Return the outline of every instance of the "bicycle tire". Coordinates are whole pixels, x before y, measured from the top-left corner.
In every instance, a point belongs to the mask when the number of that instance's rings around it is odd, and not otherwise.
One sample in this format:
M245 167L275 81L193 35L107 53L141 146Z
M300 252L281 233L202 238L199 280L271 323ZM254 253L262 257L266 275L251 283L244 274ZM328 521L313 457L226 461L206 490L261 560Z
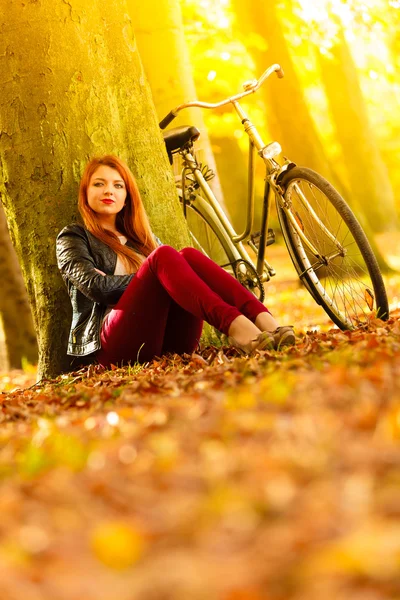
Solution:
M212 212L212 208L199 196L196 201L201 208L201 210L193 204L186 204L186 218L193 246L202 252L234 277L239 280L241 284L258 298L262 302L264 299L264 290L263 287L258 296L252 288L250 284L243 284L243 277L239 278L236 264L245 262L234 247L232 242L225 231L213 217ZM182 199L180 194L180 200L182 204Z
M323 260L317 259L306 246L293 226L277 198L277 212L283 235L296 271L315 301L321 306L336 325L343 330L366 326L370 318L375 315L384 320L388 320L389 312L387 296L382 276L377 261L365 234L351 209L335 189L322 176L308 168L295 167L283 175L280 184L284 192L283 196L304 233L318 251ZM301 195L305 196L308 202L319 218L344 248L344 254L336 257L332 251L338 251L333 242L317 223L301 200ZM333 258L327 258L330 253Z
M202 212L195 206L188 204L186 207L186 218L193 247L199 250L219 265L233 274L233 267L228 266L235 262L235 258L225 238L215 229L214 224L209 217Z

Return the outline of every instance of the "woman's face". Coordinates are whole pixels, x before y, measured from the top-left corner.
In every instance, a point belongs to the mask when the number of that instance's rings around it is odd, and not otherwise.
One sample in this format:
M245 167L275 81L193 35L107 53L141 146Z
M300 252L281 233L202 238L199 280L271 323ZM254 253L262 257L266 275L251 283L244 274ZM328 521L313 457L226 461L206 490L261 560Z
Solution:
M88 204L93 211L97 213L99 217L102 216L104 221L115 221L116 214L121 211L124 206L127 195L126 187L123 179L117 170L105 165L100 165L93 174L89 182L87 193Z

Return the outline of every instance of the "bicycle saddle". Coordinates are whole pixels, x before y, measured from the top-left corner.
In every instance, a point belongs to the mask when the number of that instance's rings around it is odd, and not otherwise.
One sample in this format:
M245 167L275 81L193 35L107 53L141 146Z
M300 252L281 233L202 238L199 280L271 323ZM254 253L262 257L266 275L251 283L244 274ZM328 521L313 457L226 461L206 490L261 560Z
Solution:
M164 139L168 153L169 154L179 149L183 146L189 142L194 142L199 138L200 134L199 130L193 126L183 126L171 129L163 133Z

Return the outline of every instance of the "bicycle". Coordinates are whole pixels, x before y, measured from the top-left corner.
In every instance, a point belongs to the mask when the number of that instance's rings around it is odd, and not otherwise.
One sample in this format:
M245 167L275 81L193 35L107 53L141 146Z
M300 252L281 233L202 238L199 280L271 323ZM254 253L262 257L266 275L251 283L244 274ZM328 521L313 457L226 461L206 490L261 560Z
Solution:
M257 79L243 83L244 91L216 103L194 101L179 105L167 114L159 125L162 130L169 125L181 110L191 107L214 109L232 103L249 139L247 219L247 223L242 235L236 233L213 193L208 183L212 175L208 168L197 161L193 146L200 134L196 127L186 126L169 130L163 134L171 165L174 153L181 155L183 168L177 182L178 192L194 245L232 274L262 301L264 300L264 283L277 273L265 258L266 249L275 239L275 234L268 226L271 198L275 197L278 220L290 256L299 277L311 295L340 329L351 329L367 325L373 315L387 321L389 314L388 300L378 263L365 234L352 211L332 185L317 173L307 168L299 167L288 159L276 160L282 151L278 142L264 143L256 128L240 105L238 100L257 91L275 71L279 79L285 75L279 64L273 64ZM254 160L256 151L267 166L260 231L252 234L254 211ZM258 258L253 262L244 246L245 241Z

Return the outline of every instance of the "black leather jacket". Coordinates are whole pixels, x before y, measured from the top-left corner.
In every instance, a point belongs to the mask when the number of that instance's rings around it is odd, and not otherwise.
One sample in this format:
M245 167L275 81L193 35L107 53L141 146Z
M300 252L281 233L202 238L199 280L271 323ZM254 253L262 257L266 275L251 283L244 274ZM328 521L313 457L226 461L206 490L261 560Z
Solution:
M67 354L82 357L97 351L100 347L100 331L104 314L107 306L116 304L135 274L125 275L114 275L117 258L116 253L108 246L99 240L82 226L77 224L66 226L59 234L56 243L56 249L58 265L68 290L71 300L73 313L68 343ZM96 268L106 273L106 277L96 272ZM128 239L127 245L138 251ZM162 243L156 238L157 243Z

